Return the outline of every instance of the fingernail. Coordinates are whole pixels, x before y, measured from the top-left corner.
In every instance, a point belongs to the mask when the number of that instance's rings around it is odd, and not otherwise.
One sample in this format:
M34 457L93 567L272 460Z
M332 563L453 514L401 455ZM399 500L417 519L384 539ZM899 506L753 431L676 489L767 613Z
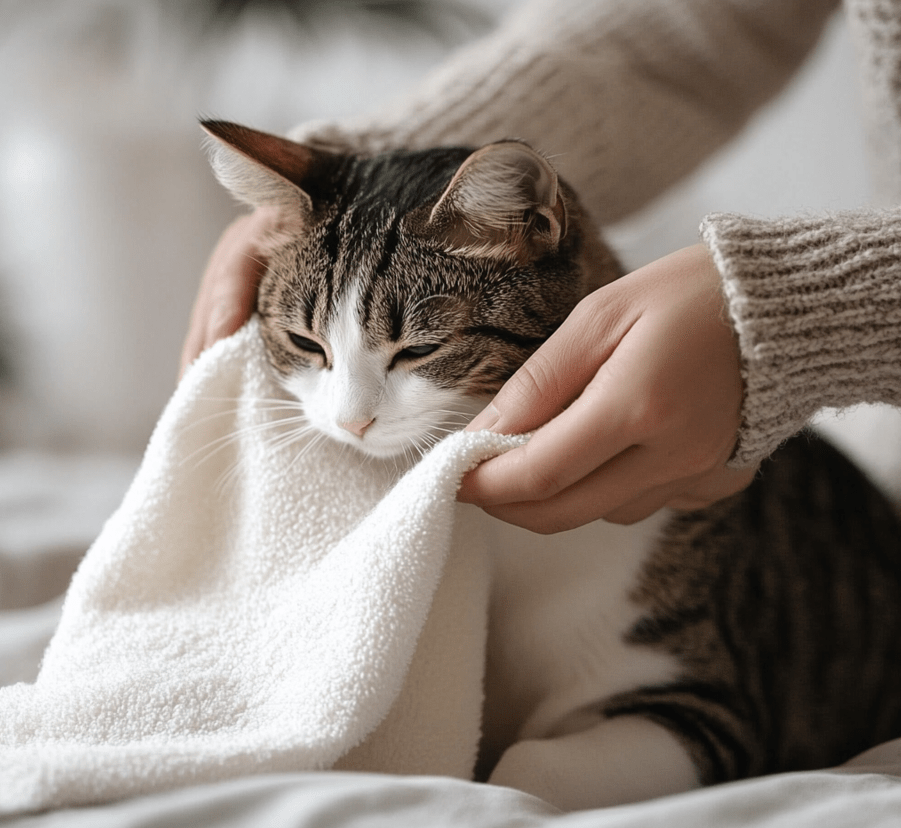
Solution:
M490 404L480 412L470 423L465 429L468 431L490 430L496 424L500 417L499 413L492 403Z

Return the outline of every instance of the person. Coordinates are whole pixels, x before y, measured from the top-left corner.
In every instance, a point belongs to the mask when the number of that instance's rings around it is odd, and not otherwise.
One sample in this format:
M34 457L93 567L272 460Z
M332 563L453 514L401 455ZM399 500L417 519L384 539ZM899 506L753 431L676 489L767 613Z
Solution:
M628 524L666 505L687 509L712 502L747 486L761 461L821 407L879 401L901 406L901 54L901 3L890 0L534 0L514 10L490 36L455 55L409 95L384 112L338 124L305 125L291 137L349 143L362 150L481 143L515 135L549 154L601 225L621 220L686 175L739 131L753 113L784 86L816 43L826 23L842 4L858 47L861 76L887 206L832 214L766 219L716 213L702 219L699 243L643 267L588 296L469 426L513 433L537 430L527 445L485 462L465 477L459 496L504 520L541 532L561 531L600 518ZM252 309L260 267L256 241L273 217L259 210L227 228L204 274L185 345L183 364L241 324Z

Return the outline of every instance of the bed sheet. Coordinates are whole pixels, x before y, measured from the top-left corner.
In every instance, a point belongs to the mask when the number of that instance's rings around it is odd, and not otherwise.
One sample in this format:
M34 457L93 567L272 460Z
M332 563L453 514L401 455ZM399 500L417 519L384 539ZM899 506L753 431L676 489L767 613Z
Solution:
M0 825L24 828L248 828L446 828L646 828L893 828L901 824L901 779L880 774L810 773L764 778L628 806L563 814L539 799L506 788L435 777L395 777L366 774L327 772L253 777L175 791L97 807L64 810L0 821Z

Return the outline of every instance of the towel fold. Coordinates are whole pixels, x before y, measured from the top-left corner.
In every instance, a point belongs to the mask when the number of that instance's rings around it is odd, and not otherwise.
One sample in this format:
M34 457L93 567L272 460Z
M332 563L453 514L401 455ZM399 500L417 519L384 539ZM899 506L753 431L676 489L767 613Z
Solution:
M522 441L485 432L453 434L403 475L393 462L367 459L351 449L308 437L287 443L279 409L268 401L285 397L270 375L255 321L206 353L191 367L162 415L131 488L79 567L66 596L60 623L35 682L0 689L0 813L102 802L163 789L258 772L330 768L470 776L479 736L488 593L488 565L480 510L455 504L456 489L467 468Z

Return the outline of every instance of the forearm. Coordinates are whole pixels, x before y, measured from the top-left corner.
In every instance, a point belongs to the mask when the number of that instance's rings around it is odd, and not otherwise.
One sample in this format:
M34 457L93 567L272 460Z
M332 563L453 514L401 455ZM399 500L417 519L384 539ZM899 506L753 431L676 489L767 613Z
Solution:
M814 44L838 0L630 0L626 2L592 2L588 0L533 0L506 19L494 34L457 55L391 109L339 126L370 150L401 146L419 148L442 144L479 144L505 137L521 137L551 157L563 176L577 189L596 220L610 224L638 208L693 169L739 130L753 111L782 87Z
M701 231L722 276L729 313L739 338L745 394L738 448L731 462L736 467L752 464L770 453L822 406L843 407L864 402L885 402L901 407L901 208L889 211L871 210L813 218L759 220L730 215L712 215L705 220Z

